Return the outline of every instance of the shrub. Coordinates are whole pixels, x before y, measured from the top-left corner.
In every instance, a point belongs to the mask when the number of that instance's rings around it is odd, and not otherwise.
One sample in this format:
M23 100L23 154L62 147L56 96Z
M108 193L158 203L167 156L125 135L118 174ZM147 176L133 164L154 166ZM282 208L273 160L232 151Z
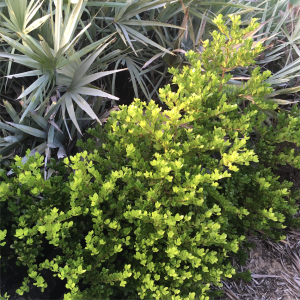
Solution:
M258 27L254 20L246 29L239 29L240 22L238 17L232 17L232 28L230 32L219 16L215 21L221 32L213 32L213 43L204 42L204 52L200 55L190 51L187 55L192 67L184 67L182 71L171 69L173 81L178 87L174 92L169 85L160 90L160 96L169 109L163 111L152 101L147 104L137 99L131 106L122 106L120 112L114 112L104 129L95 129L88 131L102 142L98 151L93 140L80 144L86 151L64 160L65 165L52 162L50 168L57 173L45 181L40 170L43 165L43 158L37 154L24 165L18 156L12 170L17 175L10 180L3 172L0 190L1 203L5 216L0 237L7 234L7 247L14 249L20 263L28 267L28 277L24 279L24 285L17 291L21 294L28 289L27 284L30 278L35 279L35 284L43 289L47 286L41 274L42 269L49 269L61 279L67 279L66 287L71 290L63 299L111 299L139 297L143 299L208 299L207 292L211 284L221 286L220 280L233 275L235 271L230 263L229 254L237 253L246 242L245 236L249 232L261 231L278 240L282 239L281 230L287 226L299 226L299 220L291 216L296 213L295 197L289 192L292 184L285 181L280 183L272 170L279 164L289 163L299 168L299 155L287 148L281 153L276 146L285 141L299 145L299 110L295 106L291 113L278 112L278 123L267 127L263 121L268 117L262 112L276 109L278 105L263 98L270 90L269 85L262 82L269 77L269 72L260 73L259 67L254 70L250 80L239 88L233 88L227 83L232 76L228 72L237 66L247 66L254 63L254 57L263 49L259 43L254 48L252 39L242 40L242 36ZM39 258L43 255L42 243L60 250L60 254L51 260ZM243 103L245 99L250 102L244 107Z

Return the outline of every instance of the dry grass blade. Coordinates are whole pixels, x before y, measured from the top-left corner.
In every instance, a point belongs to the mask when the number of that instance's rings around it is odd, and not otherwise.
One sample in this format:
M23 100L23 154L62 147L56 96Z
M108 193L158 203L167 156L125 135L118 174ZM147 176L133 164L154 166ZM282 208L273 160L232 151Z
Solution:
M239 298L230 290L226 288L224 288L225 293L232 299L236 300L240 300L240 298Z
M281 276L274 275L268 274L251 274L251 277L254 278L280 278Z

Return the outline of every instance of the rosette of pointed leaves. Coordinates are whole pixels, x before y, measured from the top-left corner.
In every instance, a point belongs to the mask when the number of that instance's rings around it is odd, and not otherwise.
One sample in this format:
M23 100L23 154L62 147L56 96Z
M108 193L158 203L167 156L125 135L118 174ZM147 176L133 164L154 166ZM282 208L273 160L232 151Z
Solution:
M118 98L103 91L96 87L91 85L92 82L102 77L121 71L117 70L98 72L90 72L90 68L96 59L112 41L113 33L77 51L73 48L78 40L91 24L86 25L75 37L73 36L87 1L79 0L73 7L70 1L64 7L62 0L55 1L56 11L32 23L31 27L25 27L42 3L36 3L32 1L25 8L26 1L22 1L22 10L15 9L20 1L14 0L13 2L7 1L7 5L12 19L7 21L6 26L18 36L19 41L0 33L1 37L12 47L24 55L0 52L0 58L12 60L33 70L23 73L8 75L7 78L17 78L29 76L38 76L38 79L22 92L18 99L28 98L23 103L24 109L18 123L10 124L22 132L22 135L12 139L5 137L10 144L3 148L0 153L3 154L12 149L16 142L21 142L25 133L40 138L50 137L47 148L49 152L49 144L55 147L58 143L53 143L54 136L62 132L62 125L66 128L70 138L72 139L66 119L66 112L81 135L81 130L77 120L78 114L81 110L91 119L102 123L87 101L87 96L118 100ZM47 41L49 37L39 36L39 41L32 36L28 35L29 29L34 29L55 13L55 23L52 17L46 23L52 27L53 44L54 48L50 47ZM32 129L25 127L24 120L29 113L35 116L35 109L39 111L38 115L44 118L43 125L49 121L50 126L42 126L43 132L38 132L36 128ZM60 118L55 126L53 122L60 110ZM1 123L0 128L5 130L9 128ZM41 111L48 105L47 111ZM74 104L79 110L75 112ZM89 54L84 60L80 59ZM9 126L10 132L13 127ZM52 5L50 0L50 10ZM44 145L40 149L45 149Z

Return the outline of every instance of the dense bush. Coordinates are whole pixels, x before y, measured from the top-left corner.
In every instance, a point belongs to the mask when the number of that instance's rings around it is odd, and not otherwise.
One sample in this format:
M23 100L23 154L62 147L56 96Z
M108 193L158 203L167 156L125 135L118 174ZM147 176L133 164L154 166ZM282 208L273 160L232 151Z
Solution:
M4 242L2 257L14 249L20 263L28 267L28 275L18 293L23 294L31 277L36 281L35 285L43 289L47 286L40 272L48 268L61 279L67 279L67 288L71 290L63 299L111 299L139 297L143 299L206 299L210 284L220 285L220 279L232 276L235 272L228 258L229 253L236 253L245 242L245 234L250 231L261 231L278 240L283 238L280 230L286 226L298 226L299 220L291 216L296 213L295 197L290 193L291 183L285 181L280 183L272 170L279 164L289 163L300 169L299 155L286 147L282 153L278 149L279 143L288 142L300 145L298 109L295 105L290 115L279 111L277 124L266 125L264 111L277 109L277 104L263 98L270 90L268 84L262 82L269 77L269 72L260 73L259 67L254 70L250 80L242 86L233 88L227 83L232 76L228 73L237 66L249 66L263 47L258 43L254 48L252 39L242 40L243 36L258 27L253 20L248 28L240 29L239 17L232 17L232 30L227 29L220 16L215 21L221 32L213 32L213 43L204 42L204 52L200 55L190 51L187 56L192 66L181 71L170 69L177 88L173 90L169 85L160 90L160 96L168 108L163 111L152 101L147 104L136 99L133 105L121 107L121 111L113 113L106 126L89 132L102 142L98 151L93 140L79 144L87 150L58 164L53 162L49 165L56 173L45 181L39 168L43 166L43 156L30 157L24 166L17 156L13 170L16 176L10 179L2 172L0 191L2 220L0 233ZM44 250L42 246L61 250L53 259L41 259Z

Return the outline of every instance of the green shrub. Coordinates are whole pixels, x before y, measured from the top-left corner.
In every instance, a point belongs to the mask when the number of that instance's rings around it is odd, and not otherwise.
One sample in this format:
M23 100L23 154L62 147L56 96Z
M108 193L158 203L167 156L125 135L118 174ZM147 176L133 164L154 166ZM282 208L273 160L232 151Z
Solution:
M147 104L137 99L131 106L122 106L120 112L114 112L103 129L94 129L89 132L101 141L102 145L97 151L94 140L89 140L87 144L80 143L87 151L65 159L64 164L51 162L50 168L57 173L45 181L40 170L43 165L43 157L37 154L24 165L18 156L12 170L17 175L9 180L3 171L0 193L2 211L5 215L1 227L1 237L7 234L3 253L9 253L8 247L14 249L20 263L28 267L28 277L24 279L24 285L17 291L21 294L28 289L27 284L30 278L35 279L35 285L43 289L47 286L40 270L49 269L61 279L67 279L67 288L71 290L63 299L114 299L139 297L143 299L208 299L207 292L211 284L220 286L220 280L233 275L235 271L230 263L229 254L236 253L246 242L245 236L249 232L261 231L278 240L282 239L281 230L287 226L299 226L299 220L291 216L296 213L295 197L289 192L292 184L285 181L280 183L272 170L279 164L288 163L300 168L299 155L286 147L281 154L277 146L284 142L299 144L299 110L295 106L291 113L278 113L278 123L268 126L263 123L267 117L262 111L276 109L278 105L263 98L271 89L263 81L269 77L269 72L260 73L258 68L253 71L250 81L238 88L232 88L228 83L231 77L228 72L237 66L248 66L263 47L258 43L254 48L252 39L242 40L242 36L258 27L254 21L245 29L240 29L239 17L232 17L232 31L227 30L220 16L215 21L221 32L213 32L213 43L204 42L205 49L201 56L193 52L187 54L192 68L184 67L182 71L171 69L174 84L179 87L173 91L169 85L160 90L160 96L169 109L163 111L152 101ZM41 259L43 248L41 244L61 250L54 259ZM242 105L246 98L248 105ZM240 43L240 47L232 47Z

